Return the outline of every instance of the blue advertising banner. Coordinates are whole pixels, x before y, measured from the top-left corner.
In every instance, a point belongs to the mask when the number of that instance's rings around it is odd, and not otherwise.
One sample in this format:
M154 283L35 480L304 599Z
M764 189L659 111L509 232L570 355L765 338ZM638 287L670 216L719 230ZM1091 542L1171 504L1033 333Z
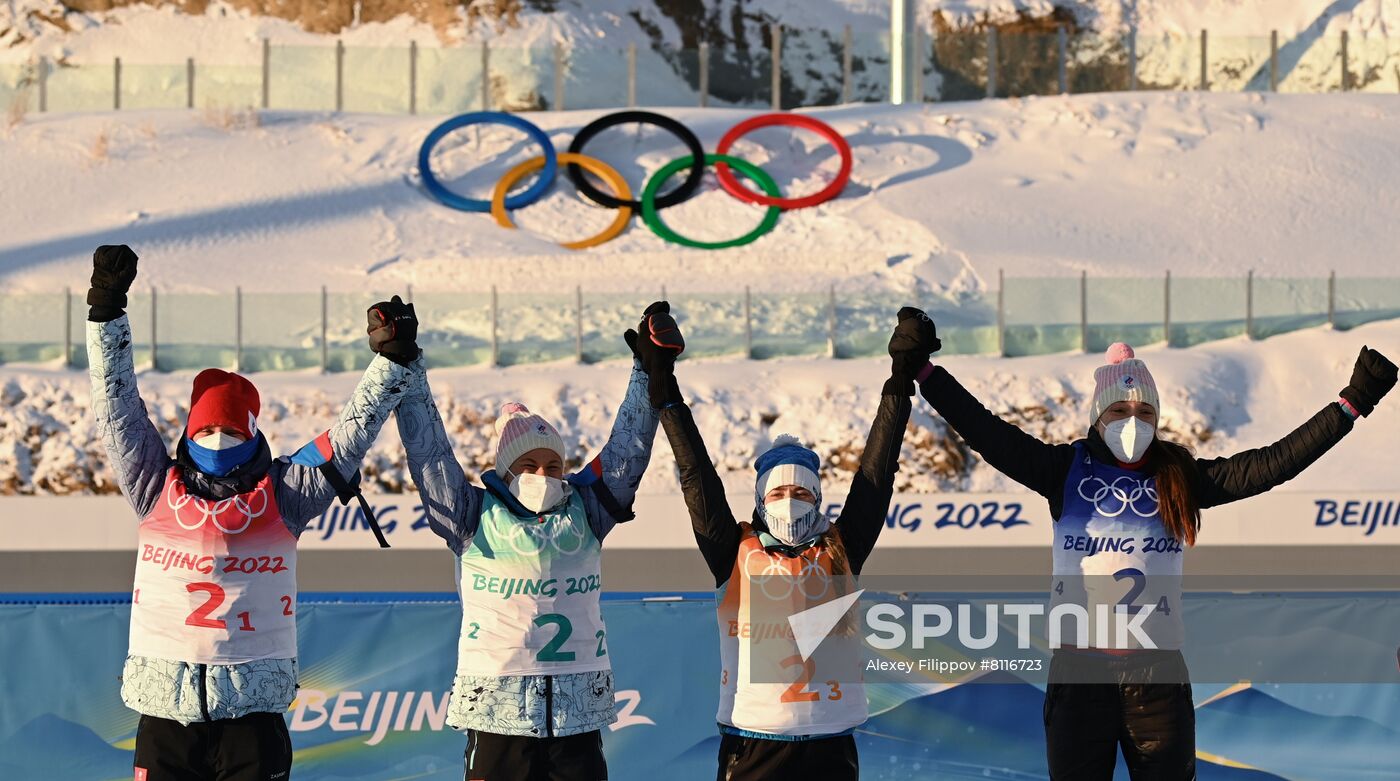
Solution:
M295 749L294 779L322 781L389 781L393 779L461 779L465 737L445 725L448 691L454 669L460 608L451 594L338 602L308 595L298 606L301 661L300 695L287 716ZM0 778L81 781L130 780L136 715L120 703L118 678L126 649L129 606L114 599L86 604L0 604L0 658L4 662L0 701ZM1200 780L1273 779L1332 781L1339 779L1400 779L1400 673L1391 684L1196 684ZM715 777L715 718L719 666L714 606L710 599L655 600L613 594L603 603L618 691L619 720L604 736L612 779L707 779ZM991 672L956 685L871 685L871 719L857 735L864 779L1045 779L1041 688L1007 673ZM1282 637L1302 626L1310 633L1345 631L1355 621L1393 622L1397 599L1387 594L1342 594L1273 598ZM1233 623L1247 604L1187 595L1187 608L1199 621Z

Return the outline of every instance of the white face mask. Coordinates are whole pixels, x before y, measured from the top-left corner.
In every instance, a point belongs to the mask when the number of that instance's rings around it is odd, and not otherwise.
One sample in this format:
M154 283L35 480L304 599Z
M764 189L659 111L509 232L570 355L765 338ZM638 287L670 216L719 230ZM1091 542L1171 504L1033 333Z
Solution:
M568 494L565 482L561 479L530 473L525 473L520 475L514 475L510 487L511 494L520 501L523 506L535 513L541 513L560 504Z
M1112 452L1121 462L1131 464L1140 460L1155 437L1155 427L1136 417L1131 417L1104 424L1103 438Z
M795 545L806 541L815 534L825 531L829 524L828 518L817 511L817 507L812 503L790 498L786 498L763 505L763 517L770 533L785 545Z
M234 435L222 432L216 432L194 440L195 443L210 450L221 450L231 448L241 444L246 440Z

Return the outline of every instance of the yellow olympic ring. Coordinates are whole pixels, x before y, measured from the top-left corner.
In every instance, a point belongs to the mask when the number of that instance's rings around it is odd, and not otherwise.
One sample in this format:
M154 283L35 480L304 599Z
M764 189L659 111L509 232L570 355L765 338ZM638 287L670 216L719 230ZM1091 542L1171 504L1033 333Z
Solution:
M527 175L544 168L545 158L541 156L523 162L506 173L498 182L492 195L491 212L499 226L512 229L516 228L505 205L507 193L514 184ZM599 159L576 153L561 153L557 155L558 163L575 164L600 177L610 186L615 196L624 200L630 200L632 196L625 179L613 168ZM573 242L561 242L561 246L571 249L584 249L600 245L616 237L624 230L632 215L632 208L624 206L619 208L617 216L610 225L597 235Z

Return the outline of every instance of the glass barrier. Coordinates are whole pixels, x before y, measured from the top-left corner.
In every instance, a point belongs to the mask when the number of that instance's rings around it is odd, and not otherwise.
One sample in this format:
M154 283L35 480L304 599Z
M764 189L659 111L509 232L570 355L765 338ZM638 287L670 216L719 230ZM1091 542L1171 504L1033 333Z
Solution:
M737 107L764 108L771 105L772 85L771 72L772 62L766 34L762 40L749 39L746 49L712 48L709 55L709 67L710 105L725 105Z
M683 50L666 49L659 51L646 47L638 47L636 67L637 77L637 102L640 107L693 107L699 105L699 58L697 49Z
M827 352L830 331L828 321L828 297L821 294L792 294L786 295L753 293L750 298L750 313L752 325L752 343L751 356L756 359L804 355L821 355Z
M53 66L47 78L48 111L56 112L111 111L114 107L115 74L113 64L98 65L77 65Z
M0 362L45 362L63 358L65 341L64 294L36 294L15 294L0 296L0 339ZM81 338L81 333L73 338Z
M1199 38L1175 35L1154 35L1138 34L1136 43L1139 90L1192 90L1198 88L1200 79L1200 59Z
M891 97L890 38L889 31L857 30L852 32L850 102L856 103L867 102L877 103L889 101ZM939 81L936 75L936 61L933 55L932 39L926 38L924 44L929 53L919 61L924 70L924 91L932 100L938 96ZM843 43L839 38L834 57L840 57Z
M1054 32L1026 32L1022 33L1002 33L997 36L997 88L996 93L998 97L1016 97L1053 95L1059 93L1059 69L1060 65L1059 36Z
M403 114L409 113L411 75L410 50L405 47L346 47L344 55L343 74L344 111L374 113Z
M448 48L420 48L418 68L418 104L420 113L444 115L482 109L482 93L483 53L480 45Z
M1375 321L1400 318L1400 277L1384 278L1337 278L1336 283L1336 302L1335 323L1338 328L1348 328Z
M1103 278L1089 277L1086 282L1085 306L1088 323L1085 338L1085 351L1093 353L1102 353L1113 343L1123 341L1135 347L1161 342L1165 340L1165 279L1135 278Z
M235 296L219 294L189 294L159 293L156 297L156 317L155 322L156 348L155 369L162 371L189 369L198 370L211 367L234 369L236 365L238 332Z
M1081 327L1081 280L1077 278L1006 278L1004 298L1005 325L1004 354L1008 356L1019 356L1080 350L1083 346Z
M1270 69L1270 39L1266 37L1247 37L1209 36L1207 50L1207 74L1210 91L1223 92L1265 91L1269 89Z
M203 110L216 109L235 110L256 108L262 106L262 70L260 65L234 65L204 64L196 61L194 93L196 107Z
M188 68L184 65L130 64L123 62L121 70L121 109L187 108L188 103Z
M642 313L649 304L657 299L659 294L616 294L583 292L581 348L583 360L589 363L626 358L631 352L623 337L624 331L636 328ZM686 355L691 356L704 343L698 314L681 307L677 298L671 297L672 308L679 325L684 329L687 343ZM576 322L569 320L570 352L574 353L573 334L578 330ZM571 303L567 311L571 319L577 307Z
M1115 34L1102 34L1082 31L1068 36L1067 72L1068 90L1070 94L1121 91L1125 91L1131 88L1131 61L1128 38Z
M564 103L567 109L593 109L626 107L628 103L628 73L627 50L618 48L585 50L567 50L565 54Z
M1324 279L1292 279L1256 277L1253 282L1253 315L1252 332L1254 337L1261 338L1322 325L1327 322L1328 295L1328 281Z
M926 86L926 91L936 95L939 101L977 100L986 97L988 73L988 35L982 31L948 32L936 32L932 44L932 54L937 86L936 92Z
M11 117L19 117L28 112L38 111L38 89L33 68L26 64L0 64L0 111Z
M243 293L242 369L249 372L319 368L322 364L321 311L322 301L319 293Z
M491 47L489 51L490 94L490 109L513 112L522 112L549 109L554 103L554 54L552 48L536 48L514 47L505 48Z
M1279 91L1287 93L1318 93L1339 91L1341 87L1341 45L1340 36L1317 36L1303 35L1290 41L1280 41L1279 60Z
M1173 277L1170 286L1171 303L1170 310L1171 331L1169 338L1169 346L1188 346L1245 334L1247 303L1247 283L1244 275L1236 278L1211 278Z
M334 110L336 106L336 51L334 47L320 46L294 46L272 45L269 52L269 108L293 110Z
M473 292L469 293L415 293L412 302L421 324L417 342L424 352L425 361L429 368L486 364L492 360L492 333L490 293Z

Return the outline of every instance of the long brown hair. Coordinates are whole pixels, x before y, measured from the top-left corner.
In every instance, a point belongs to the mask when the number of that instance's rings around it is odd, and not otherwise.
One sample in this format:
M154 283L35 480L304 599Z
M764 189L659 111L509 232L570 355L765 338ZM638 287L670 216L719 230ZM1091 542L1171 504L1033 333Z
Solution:
M1148 452L1154 465L1160 513L1163 523L1175 539L1190 546L1195 544L1200 525L1200 507L1195 495L1193 478L1196 468L1193 453L1188 447L1158 438L1152 440Z

